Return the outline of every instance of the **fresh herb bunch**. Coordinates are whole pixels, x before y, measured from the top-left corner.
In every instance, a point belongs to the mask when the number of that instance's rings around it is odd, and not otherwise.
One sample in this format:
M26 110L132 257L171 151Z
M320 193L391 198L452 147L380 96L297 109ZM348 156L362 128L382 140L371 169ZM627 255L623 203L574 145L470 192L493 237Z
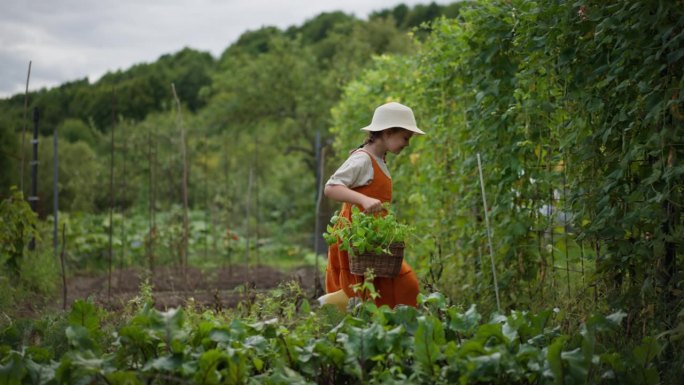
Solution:
M352 206L351 222L346 218L339 215L339 211L336 211L327 227L327 232L322 236L330 246L340 240L340 249L350 252L362 254L367 252L382 253L389 253L389 246L394 243L404 242L413 229L412 227L398 222L395 215L390 209L389 204L385 204L384 209L387 215L366 215L356 206Z

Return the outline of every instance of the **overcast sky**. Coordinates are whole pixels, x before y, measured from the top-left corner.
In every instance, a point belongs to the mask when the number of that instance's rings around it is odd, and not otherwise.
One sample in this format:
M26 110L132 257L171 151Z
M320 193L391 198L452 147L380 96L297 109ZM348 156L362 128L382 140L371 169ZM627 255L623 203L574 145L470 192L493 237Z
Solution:
M29 61L32 61L29 90L55 86L65 82L88 77L92 83L106 72L129 68L132 64L156 61L161 55L176 52L186 47L209 52L216 58L244 32L269 25L284 28L300 24L323 12L341 10L364 19L372 12L403 3L407 5L428 4L429 0L181 0L1 0L0 9L0 98L24 92ZM434 1L439 4L449 4L454 0Z

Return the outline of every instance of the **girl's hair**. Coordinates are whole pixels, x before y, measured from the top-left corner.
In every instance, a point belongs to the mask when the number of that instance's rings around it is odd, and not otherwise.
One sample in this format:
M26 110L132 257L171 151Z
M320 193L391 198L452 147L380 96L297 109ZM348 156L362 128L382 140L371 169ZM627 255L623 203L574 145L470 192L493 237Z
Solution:
M373 143L377 138L381 137L383 132L387 131L391 134L398 131L403 129L404 128L396 127L392 127L381 131L369 131L367 136L363 143L356 148L351 150L350 154L359 149L363 148L365 145Z

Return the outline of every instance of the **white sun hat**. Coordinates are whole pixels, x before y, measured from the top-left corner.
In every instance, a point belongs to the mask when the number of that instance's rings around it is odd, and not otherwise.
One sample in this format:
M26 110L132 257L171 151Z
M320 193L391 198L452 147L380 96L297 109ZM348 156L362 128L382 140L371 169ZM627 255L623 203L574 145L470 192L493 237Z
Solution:
M421 135L426 134L416 126L416 122L411 108L396 102L389 102L376 108L370 125L362 128L360 130L369 131L381 131L390 128L399 127Z

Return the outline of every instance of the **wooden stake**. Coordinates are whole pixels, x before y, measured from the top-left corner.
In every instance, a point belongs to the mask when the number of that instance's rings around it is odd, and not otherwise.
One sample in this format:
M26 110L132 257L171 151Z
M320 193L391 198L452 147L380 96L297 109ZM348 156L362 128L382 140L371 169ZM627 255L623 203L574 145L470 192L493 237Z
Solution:
M23 123L22 140L21 153L20 176L20 191L24 192L23 188L24 174L25 153L24 149L25 143L25 136L27 127L28 111L28 91L31 68L32 63L33 62L29 61L28 71L26 81L26 85L24 103L24 116Z
M188 241L189 235L188 212L188 174L187 159L185 137L185 133L182 122L181 110L181 106L174 83L171 84L173 94L177 107L177 120L180 130L181 138L181 148L183 168L182 179L183 218L183 231L181 257L183 262L182 269L185 275L186 268L188 264Z
M109 253L108 260L108 300L111 301L111 297L113 253L113 221L114 199L114 156L115 150L114 133L116 122L116 99L115 88L112 86L112 125L110 133L110 141L111 139L110 148L110 185L109 226L109 245L108 249Z
M65 237L65 232L66 224L64 223L62 227L62 248L60 256L61 266L61 270L63 286L63 310L66 310L67 302L67 284L65 272L65 256L64 258L66 242Z
M253 178L253 168L250 166L247 188L246 200L247 199L245 208L246 212L245 219L245 237L246 241L245 254L245 264L249 266L250 260L250 235L251 237L249 223L251 203L252 190Z
M254 144L255 148L254 153L254 166L255 170L254 181L253 179L255 193L254 194L255 205L254 209L255 215L255 228L254 259L256 262L257 267L260 263L259 256L260 230L260 213L259 190L259 173L260 169L259 156L259 147L258 134L255 130L254 135Z
M481 189L482 196L484 209L484 213L487 231L489 249L490 253L492 273L494 282L495 293L498 312L501 313L500 299L499 295L498 282L496 273L494 255L493 250L491 230L488 215L488 210L486 200L484 184L481 162L480 153L477 153L477 158Z
M317 297L321 295L322 287L320 280L319 265L319 239L321 231L320 216L320 209L322 201L323 191L323 176L325 165L326 147L321 147L319 161L320 162L319 171L317 199L315 211L315 232L314 236L315 262L315 274L314 295Z
M58 186L59 172L58 174L59 164L58 139L58 130L55 126L53 133L53 219L54 217L53 226L53 246L55 258L57 258L58 248L58 235L59 213L59 195Z
M207 156L209 144L207 133L205 131L204 136L204 153L202 165L203 167L203 177L204 181L203 185L204 189L203 196L204 194L204 220L205 224L204 245L204 260L207 261L208 259L208 239L212 228L209 224L209 211L208 188L208 161Z
M122 281L127 239L125 227L126 223L125 218L125 206L122 205L121 212L122 217L121 226L121 249L119 261L119 267L118 282L121 283ZM127 187L126 181L127 177L126 163L127 151L127 140L124 130L120 133L123 139L122 160L122 171L121 184L122 202L126 202L127 194L126 195ZM121 130L125 129L126 124L122 124Z
M146 254L148 262L148 266L151 274L154 274L156 255L155 251L157 231L156 228L156 178L155 174L157 159L157 132L156 125L153 133L150 127L147 132L147 149L148 171L148 237L146 243ZM153 141L154 143L154 152L153 149ZM182 260L179 265L182 265Z
M34 107L33 112L33 124L34 122L33 131L32 148L33 158L30 163L31 169L31 192L28 198L29 203L33 212L37 213L38 206L37 205L39 198L37 194L38 166L39 123L40 121L40 115L38 107ZM29 242L28 249L32 252L35 248L36 242L36 238L33 236Z

